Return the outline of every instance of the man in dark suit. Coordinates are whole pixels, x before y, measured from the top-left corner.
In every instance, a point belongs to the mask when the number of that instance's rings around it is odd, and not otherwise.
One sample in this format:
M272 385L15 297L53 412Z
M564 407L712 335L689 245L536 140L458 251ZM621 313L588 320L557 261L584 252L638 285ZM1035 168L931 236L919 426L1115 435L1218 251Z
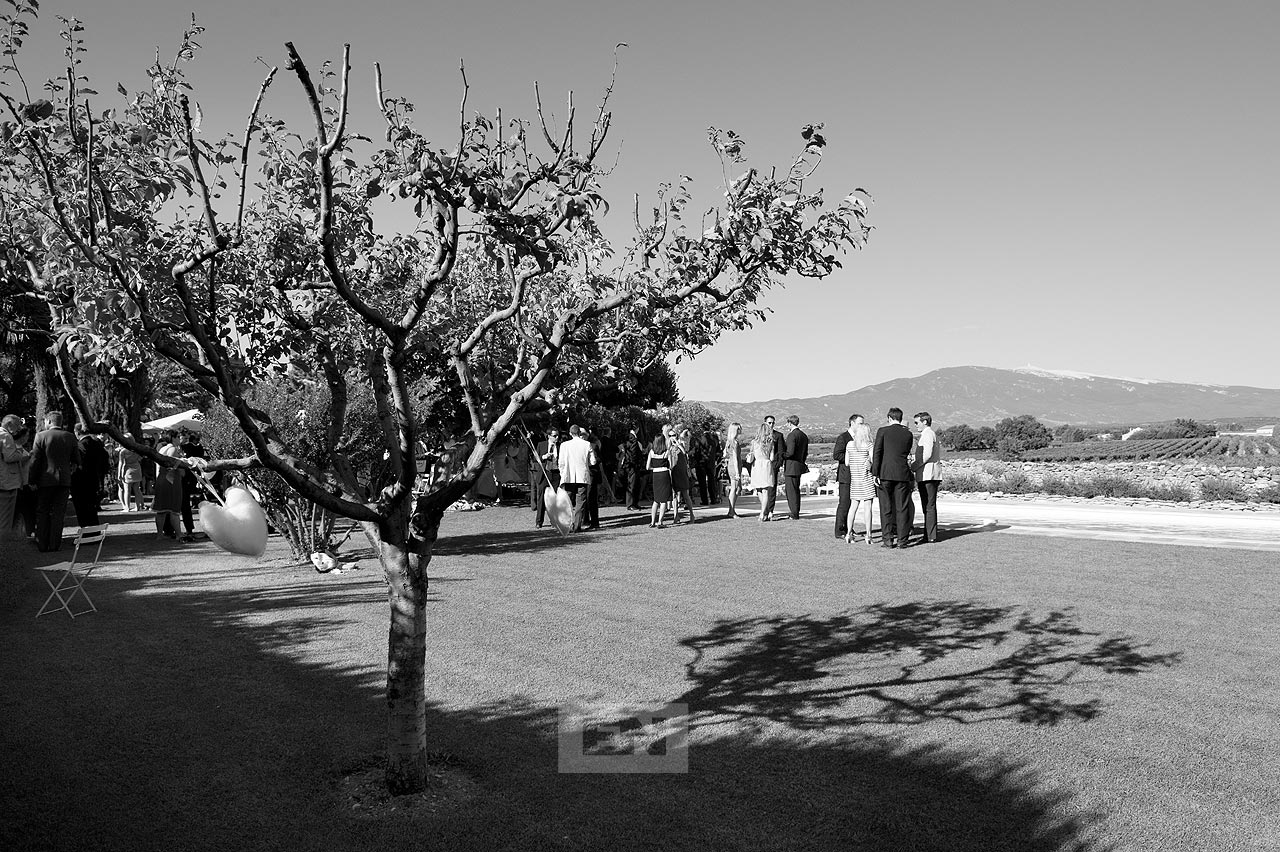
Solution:
M109 470L110 458L101 440L89 432L85 424L77 423L75 430L81 453L81 464L71 477L70 494L78 523L81 527L98 525L100 497L103 481Z
M46 429L36 434L31 456L30 481L37 486L36 521L35 538L39 551L55 551L61 548L65 515L73 475L81 463L81 447L73 434L62 427L62 414L56 412L46 415Z
M787 483L787 497L790 520L800 519L800 480L802 475L809 471L806 463L809 443L807 435L799 428L799 417L793 414L787 418L788 430L784 439L785 450L784 455L784 473Z
M539 442L536 448L537 459L533 460L530 467L532 498L535 504L535 524L537 528L542 528L545 522L545 502L543 498L544 488L558 489L560 485L560 474L558 464L559 431L554 427L549 430L546 441ZM540 458L541 464L537 463Z
M775 420L774 416L770 415L764 419L764 423L768 426L773 437L773 458L772 462L774 487L765 490L765 504L762 510L762 518L772 519L776 501L777 483L784 464L785 448L785 439L782 433L774 428Z
M893 538L897 539L896 548L906 548L911 531L911 493L915 478L912 468L914 436L910 429L902 424L903 414L901 408L893 407L887 412L887 423L877 431L874 443L871 471L880 495L882 538L882 547L894 547Z
M849 417L848 428L837 436L833 450L833 460L837 462L837 479L839 499L835 521L835 537L844 538L847 531L846 525L848 512L851 505L850 490L850 471L845 462L847 446L852 437L854 427L864 422L862 414L854 414Z

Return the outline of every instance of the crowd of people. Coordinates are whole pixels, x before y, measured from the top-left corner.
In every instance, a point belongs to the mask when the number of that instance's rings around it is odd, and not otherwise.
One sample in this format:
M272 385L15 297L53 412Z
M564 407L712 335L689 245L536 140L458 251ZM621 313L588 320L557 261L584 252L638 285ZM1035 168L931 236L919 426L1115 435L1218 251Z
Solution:
M617 450L614 477L604 474L602 445L598 437L580 425L569 426L567 440L555 426L535 448L536 461L530 468L531 504L538 529L546 523L545 488L564 490L573 508L572 531L599 529L600 488L607 488L631 511L641 511L642 494L650 491L649 527L663 530L669 512L674 524L695 522L695 490L703 507L721 502L720 485L724 481L729 518L739 518L738 498L752 492L760 499L759 521L801 520L801 479L809 470L809 439L795 414L788 417L782 430L777 429L774 415L766 416L748 440L739 422L729 423L723 436L710 429L699 434L682 424L667 425L646 445L633 428ZM838 496L834 534L848 542L872 543L872 503L879 503L882 547L908 548L915 525L913 491L918 491L923 515L923 530L915 545L937 542L937 495L941 479L941 449L928 411L913 415L915 431L903 424L904 412L895 406L887 411L885 423L873 433L862 414L853 414L833 446ZM775 512L780 487L787 502L786 513Z
M31 539L40 551L57 551L62 547L64 519L69 501L80 527L97 526L103 501L116 496L123 510L148 511L154 512L157 537L190 541L197 540L193 509L205 494L192 470L163 467L124 446L106 443L78 424L74 432L64 428L62 415L55 412L44 417L44 429L36 431L24 418L11 414L0 420L0 541ZM172 432L146 439L162 456L205 458L199 432Z

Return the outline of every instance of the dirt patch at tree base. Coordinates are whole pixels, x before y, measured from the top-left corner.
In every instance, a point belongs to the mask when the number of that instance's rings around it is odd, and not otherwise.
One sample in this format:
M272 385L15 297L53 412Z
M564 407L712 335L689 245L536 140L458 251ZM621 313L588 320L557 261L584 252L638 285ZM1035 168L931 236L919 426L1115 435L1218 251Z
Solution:
M428 773L427 788L421 793L393 797L386 788L385 763L381 758L373 759L343 774L338 780L338 786L353 815L365 819L378 820L393 817L433 816L450 811L477 798L480 793L480 786L451 754L434 754L428 757Z

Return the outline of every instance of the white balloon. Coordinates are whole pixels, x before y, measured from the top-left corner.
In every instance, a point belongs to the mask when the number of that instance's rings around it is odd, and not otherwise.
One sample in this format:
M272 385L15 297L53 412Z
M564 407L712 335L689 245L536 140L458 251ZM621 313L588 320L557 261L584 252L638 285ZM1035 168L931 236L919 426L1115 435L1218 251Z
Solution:
M218 547L228 552L259 557L264 553L268 537L266 517L262 509L249 491L240 487L233 487L227 490L224 507L207 501L199 503L199 513L203 530Z
M543 498L547 516L554 528L562 534L568 534L572 528L573 518L573 506L566 491L548 487L544 491Z

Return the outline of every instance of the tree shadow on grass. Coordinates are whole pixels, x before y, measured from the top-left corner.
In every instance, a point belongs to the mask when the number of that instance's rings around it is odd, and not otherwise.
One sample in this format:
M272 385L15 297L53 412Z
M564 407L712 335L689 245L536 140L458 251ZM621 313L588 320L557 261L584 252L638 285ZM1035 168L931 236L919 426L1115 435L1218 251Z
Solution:
M696 743L689 773L674 775L576 775L557 772L556 709L512 701L462 711L433 705L427 724L432 747L471 776L476 794L447 806L374 818L360 816L342 789L342 775L383 748L382 650L362 653L371 603L350 589L318 583L285 590L247 569L240 588L165 587L153 579L107 574L93 588L101 612L81 619L33 619L36 587L19 582L4 586L15 593L0 600L1 751L6 757L0 785L0 849L13 850L92 848L98 850L416 849L449 850L611 849L1000 850L1104 850L1102 815L1082 808L1027 766L978 750L908 747L864 737L811 743L736 735ZM700 701L729 710L751 700L741 687L813 681L824 660L801 654L797 643L806 633L834 650L846 630L840 623L803 622L791 627L759 621L725 623L689 646L703 649L701 668L691 669ZM905 611L882 618L880 644L901 647L934 634L910 629ZM988 635L981 615L962 613L954 632ZM709 669L707 650L736 650L739 663ZM933 642L943 651L962 641L943 630Z
M1153 652L1148 644L1124 635L1105 636L1082 628L1071 610L1040 615L969 601L922 601L898 604L875 604L825 617L780 615L720 621L705 633L680 640L694 654L686 669L691 687L678 698L697 720L737 719L778 722L799 729L826 729L876 723L911 724L940 720L967 723L1005 719L1040 725L1093 718L1103 707L1098 692L1101 676L1130 675L1180 662L1179 652Z

